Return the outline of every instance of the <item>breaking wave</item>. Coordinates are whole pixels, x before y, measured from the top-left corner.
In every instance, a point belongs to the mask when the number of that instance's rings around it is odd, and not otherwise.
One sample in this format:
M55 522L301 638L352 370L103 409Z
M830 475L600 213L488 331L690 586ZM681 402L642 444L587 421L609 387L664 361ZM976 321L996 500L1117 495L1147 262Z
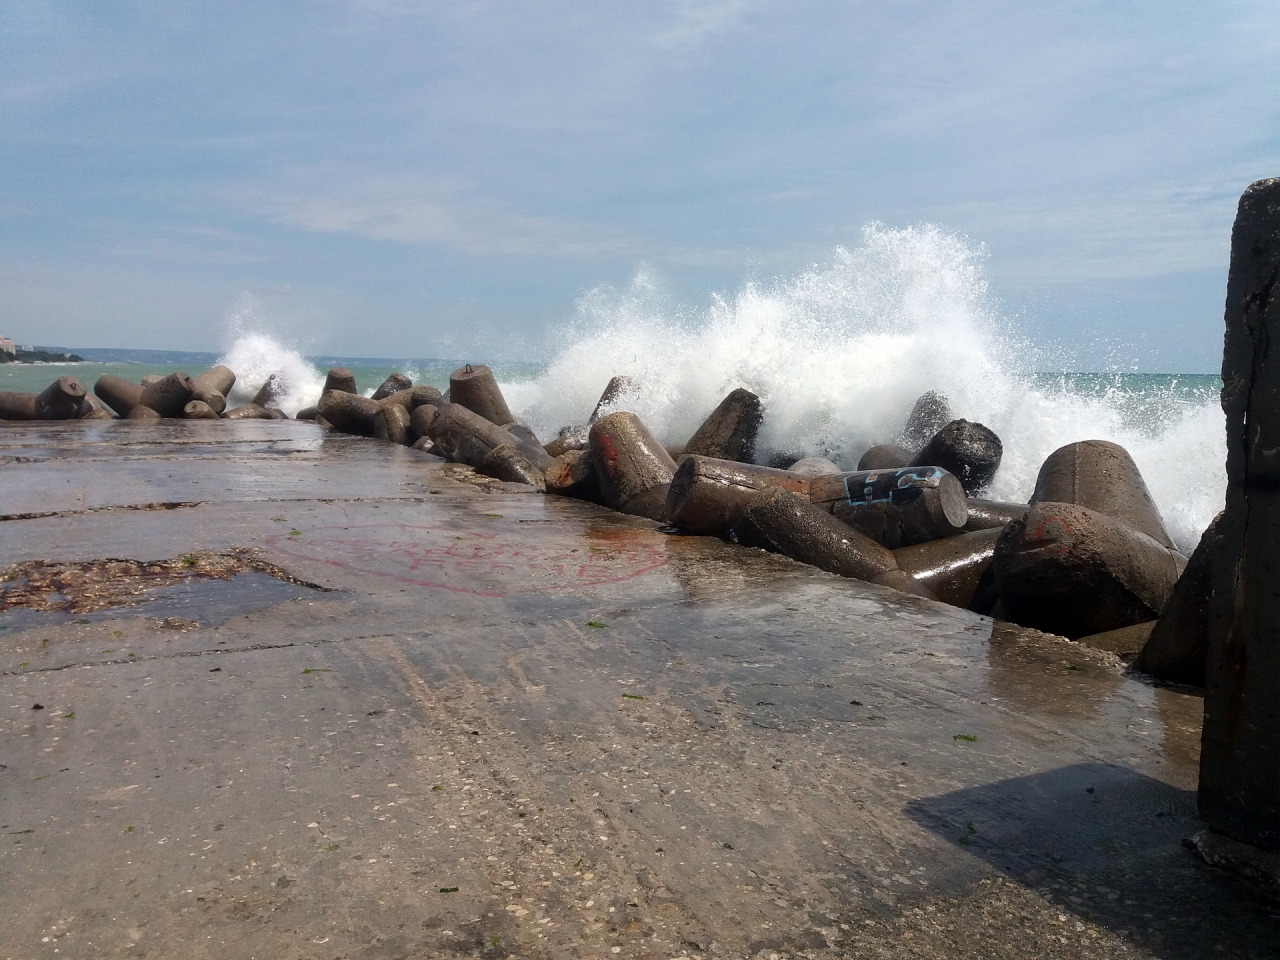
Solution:
M771 452L829 456L850 470L868 446L895 438L916 398L931 389L948 396L955 416L982 422L1000 434L1005 456L990 497L1026 501L1044 457L1067 442L1107 439L1127 447L1139 466L1179 547L1188 552L1224 501L1224 423L1212 378L1046 376L1030 373L1046 364L999 316L987 291L982 248L932 226L892 230L873 224L857 247L837 250L831 263L782 281L746 283L732 298L716 297L707 308L691 312L666 308L651 276L641 271L626 291L596 290L581 301L577 318L557 334L558 351L542 375L530 381L503 384L512 406L544 436L565 425L584 422L610 377L623 373L635 383L618 405L637 413L664 443L682 443L728 391L742 386L761 396L766 412L758 446L763 460Z

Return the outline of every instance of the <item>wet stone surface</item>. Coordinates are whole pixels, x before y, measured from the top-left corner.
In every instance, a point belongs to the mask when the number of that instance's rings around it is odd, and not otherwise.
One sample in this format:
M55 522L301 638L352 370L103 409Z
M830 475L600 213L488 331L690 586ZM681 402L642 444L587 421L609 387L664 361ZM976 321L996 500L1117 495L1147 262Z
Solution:
M1194 696L1141 683L1107 654L710 539L670 535L649 521L522 490L375 440L326 436L308 423L23 424L0 432L0 552L10 570L5 589L56 570L25 605L0 612L0 957L691 957L1265 957L1280 954L1277 912L1230 876L1207 868L1180 843L1199 829L1194 802L1201 704ZM71 571L86 573L79 608Z

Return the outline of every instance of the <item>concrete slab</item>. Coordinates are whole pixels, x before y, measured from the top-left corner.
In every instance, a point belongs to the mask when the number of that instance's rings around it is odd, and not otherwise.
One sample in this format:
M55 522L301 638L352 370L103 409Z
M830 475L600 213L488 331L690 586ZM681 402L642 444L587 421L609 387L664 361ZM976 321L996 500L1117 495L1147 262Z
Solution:
M1278 913L1229 875L1209 870L1180 845L1192 833L1201 701L1138 682L1107 655L717 541L670 535L649 522L534 493L374 441L324 436L309 423L16 425L0 436L0 557L7 563L227 555L285 572L292 582L278 596L253 578L171 584L132 604L84 612L0 611L0 957L1179 957L1280 955Z

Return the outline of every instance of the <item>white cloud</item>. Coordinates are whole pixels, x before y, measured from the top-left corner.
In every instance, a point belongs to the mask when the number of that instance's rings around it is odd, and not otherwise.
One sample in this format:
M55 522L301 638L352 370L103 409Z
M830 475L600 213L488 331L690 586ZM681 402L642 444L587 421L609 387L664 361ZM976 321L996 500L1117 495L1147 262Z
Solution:
M759 4L753 0L669 0L669 5L674 15L672 22L661 29L653 38L660 47L685 47L694 46L711 36L738 26L747 12Z
M525 213L498 199L481 194L470 185L460 180L411 176L377 176L340 184L333 183L269 192L257 188L234 191L233 198L238 205L266 212L277 221L314 233L344 233L407 244L435 244L476 255L505 255L588 259L634 255L639 245L620 231L602 225L559 217Z
M1004 279L1051 284L1160 277L1176 273L1226 267L1236 199L1254 175L1242 171L1236 180L1203 184L1154 184L1138 189L1117 189L1104 193L1081 194L1021 195L948 206L930 210L929 218L979 237L988 244Z

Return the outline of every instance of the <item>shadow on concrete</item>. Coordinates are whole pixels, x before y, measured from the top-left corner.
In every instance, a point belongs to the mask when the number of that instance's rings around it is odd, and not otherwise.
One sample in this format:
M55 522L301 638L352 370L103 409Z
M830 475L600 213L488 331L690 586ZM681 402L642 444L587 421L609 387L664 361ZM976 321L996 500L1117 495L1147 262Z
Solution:
M907 807L909 817L1059 906L1068 919L1078 917L1108 928L1162 958L1280 957L1280 910L1228 875L1209 869L1182 846L1182 840L1199 830L1195 794L1127 770L1101 764L1080 764L925 799Z

